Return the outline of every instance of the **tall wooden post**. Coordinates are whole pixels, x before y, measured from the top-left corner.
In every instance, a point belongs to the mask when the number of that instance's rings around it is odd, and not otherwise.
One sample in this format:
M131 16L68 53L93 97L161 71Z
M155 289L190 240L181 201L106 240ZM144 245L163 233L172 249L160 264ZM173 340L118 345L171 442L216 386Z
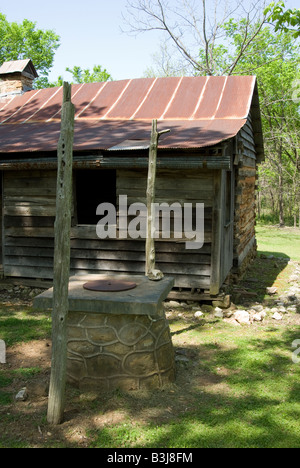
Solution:
M146 247L146 260L145 275L152 280L159 280L163 278L163 273L160 271L155 269L155 244L153 236L155 218L155 214L153 206L155 199L156 171L158 142L160 135L171 130L164 130L160 132L157 131L157 120L152 120L152 127L149 154L148 174L147 185L147 224Z
M66 370L67 352L67 335L68 293L70 261L70 237L72 202L72 170L73 148L74 122L74 106L71 102L71 85L65 82L63 88L63 102L61 116L61 132L58 144L57 158L58 158L56 201L54 264L53 302L52 321L52 357L47 419L50 424L60 424L63 418L65 395Z

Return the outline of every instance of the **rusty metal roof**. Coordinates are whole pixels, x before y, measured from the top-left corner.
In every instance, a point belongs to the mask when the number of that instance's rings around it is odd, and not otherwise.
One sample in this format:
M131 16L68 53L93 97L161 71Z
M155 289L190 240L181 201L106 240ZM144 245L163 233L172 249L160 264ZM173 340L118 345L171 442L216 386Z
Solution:
M257 127L259 134L260 120L255 77L248 76L186 77L137 79L97 83L79 84L72 86L72 101L75 106L75 122L74 151L95 150L122 149L131 147L130 141L134 142L131 149L145 147L145 140L149 140L152 119L158 119L158 130L170 128L171 132L162 136L159 145L161 149L184 148L200 148L215 145L236 135L246 122L249 115L250 110L259 123ZM30 91L0 104L0 153L10 152L55 151L60 131L60 116L63 92L61 87Z

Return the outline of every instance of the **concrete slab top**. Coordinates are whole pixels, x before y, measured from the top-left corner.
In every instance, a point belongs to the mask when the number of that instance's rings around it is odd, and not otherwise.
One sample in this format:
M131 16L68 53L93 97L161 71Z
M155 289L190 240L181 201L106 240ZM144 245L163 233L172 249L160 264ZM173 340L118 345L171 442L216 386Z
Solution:
M92 313L101 313L119 315L127 314L134 315L156 315L162 303L166 298L173 287L174 283L174 278L166 277L159 281L151 281L146 276L130 275L122 275L114 274L110 275L104 274L90 274L86 275L71 276L69 280L69 311ZM123 281L135 282L138 285L133 289L125 291L112 292L102 291L93 291L82 288L86 282L98 280L108 280L111 279L117 279ZM34 298L33 304L34 308L44 310L53 308L53 287Z

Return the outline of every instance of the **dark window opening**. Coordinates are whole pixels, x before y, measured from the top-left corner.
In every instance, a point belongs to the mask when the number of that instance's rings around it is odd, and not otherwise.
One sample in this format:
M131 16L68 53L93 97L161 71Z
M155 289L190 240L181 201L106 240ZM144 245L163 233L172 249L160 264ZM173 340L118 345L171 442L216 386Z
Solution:
M77 212L77 224L85 224L96 225L99 220L99 216L96 215L96 209L100 203L110 203L116 206L116 170L81 170L76 172L76 190Z

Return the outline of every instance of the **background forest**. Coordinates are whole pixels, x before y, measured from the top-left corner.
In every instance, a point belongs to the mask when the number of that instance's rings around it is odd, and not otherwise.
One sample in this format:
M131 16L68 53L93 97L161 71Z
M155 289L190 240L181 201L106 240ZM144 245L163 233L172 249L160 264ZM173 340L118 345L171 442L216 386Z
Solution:
M267 223L300 227L300 59L299 48L300 26L300 9L286 9L284 1L270 3L263 0L255 0L250 2L219 0L210 1L178 0L127 0L123 15L123 34L146 34L154 30L162 31L162 43L159 51L153 55L153 65L146 70L144 76L221 75L257 75L264 135L265 162L260 165L257 198L257 219ZM59 76L55 82L50 82L48 78L61 39L53 30L39 30L35 23L27 19L20 23L9 23L4 15L0 13L0 62L25 58L31 58L39 74L35 86L39 88L62 85L63 77ZM74 83L104 81L114 79L102 65L95 65L92 70L76 67L66 69Z

